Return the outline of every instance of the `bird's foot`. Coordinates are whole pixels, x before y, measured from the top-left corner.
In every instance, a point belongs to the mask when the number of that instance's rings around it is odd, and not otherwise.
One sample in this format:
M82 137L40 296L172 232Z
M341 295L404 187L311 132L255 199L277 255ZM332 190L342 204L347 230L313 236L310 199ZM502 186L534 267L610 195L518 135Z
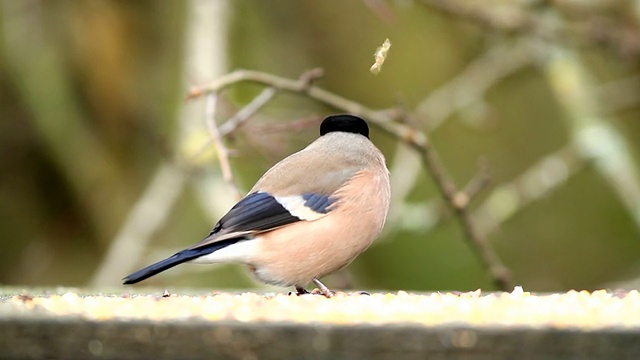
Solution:
M289 295L297 295L297 296L309 294L326 296L326 298L330 298L336 296L356 296L365 295L369 296L370 294L365 291L358 291L347 293L341 291L337 292L331 290L325 285L317 278L314 278L313 281L317 287L310 292L300 286L296 285L295 287L296 291L295 292L289 292Z
M289 296L296 295L296 296L307 295L319 295L327 297L331 297L330 296L326 296L320 289L316 288L315 288L311 291L307 291L307 290L301 287L296 286L296 292L292 291L288 293ZM331 292L331 296L335 295L336 293L332 291Z
M302 287L297 285L295 287L295 293L293 292L289 292L289 295L294 295L299 296L307 294L309 294L311 293Z

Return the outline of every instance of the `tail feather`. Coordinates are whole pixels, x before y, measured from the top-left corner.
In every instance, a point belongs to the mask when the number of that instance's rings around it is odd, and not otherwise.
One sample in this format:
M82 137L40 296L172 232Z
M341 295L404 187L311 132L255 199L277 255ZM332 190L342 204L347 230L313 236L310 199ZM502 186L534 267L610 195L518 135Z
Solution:
M123 278L123 284L127 285L137 283L175 266L202 256L210 254L220 249L240 241L242 239L229 239L213 243L209 246L201 248L191 249L186 249L175 254L170 257L143 268Z

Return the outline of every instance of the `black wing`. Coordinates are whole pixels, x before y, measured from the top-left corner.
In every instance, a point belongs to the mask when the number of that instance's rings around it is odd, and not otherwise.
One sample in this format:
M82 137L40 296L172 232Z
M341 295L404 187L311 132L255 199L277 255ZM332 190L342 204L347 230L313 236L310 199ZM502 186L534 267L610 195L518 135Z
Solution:
M219 240L231 238L235 236L240 237L251 234L265 231L299 221L300 219L292 214L270 194L265 192L255 192L248 195L240 201L224 216L217 223L206 238L190 247L191 249L198 248Z

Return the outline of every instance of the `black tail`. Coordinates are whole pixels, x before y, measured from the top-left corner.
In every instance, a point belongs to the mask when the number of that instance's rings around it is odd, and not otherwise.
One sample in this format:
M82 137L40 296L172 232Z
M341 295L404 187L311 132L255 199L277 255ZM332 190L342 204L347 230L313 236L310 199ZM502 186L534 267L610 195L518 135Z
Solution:
M123 284L127 285L137 283L175 266L180 264L211 253L242 240L240 239L229 239L213 243L209 246L201 248L183 250L166 259L157 262L139 270L127 276L123 280Z

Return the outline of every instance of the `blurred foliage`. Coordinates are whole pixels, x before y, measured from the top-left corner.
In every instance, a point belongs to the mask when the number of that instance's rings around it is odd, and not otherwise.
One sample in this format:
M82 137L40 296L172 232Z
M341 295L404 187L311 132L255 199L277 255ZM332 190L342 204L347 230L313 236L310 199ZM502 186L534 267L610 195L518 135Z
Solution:
M571 288L636 287L640 280L640 202L637 214L624 200L636 195L615 180L629 177L607 161L623 158L621 165L634 175L640 162L640 44L640 5L634 1L569 1L463 2L362 0L349 2L218 0L219 11L199 15L226 30L209 36L226 39L223 51L187 51L196 13L205 0L178 2L132 1L0 1L0 239L0 282L6 284L79 286L89 284L131 212L161 164L174 164L186 178L186 185L159 228L154 230L142 258L122 262L109 284L115 284L131 270L199 240L232 202L202 191L204 181L225 191L214 152L201 149L208 142L201 101L184 102L188 86L208 82L191 70L192 56L216 57L228 71L238 68L254 69L294 79L312 67L325 69L318 86L377 110L399 106L416 112L407 123L427 132L439 157L460 188L476 174L478 159L484 157L491 167L491 185L473 202L476 210L542 159L575 143L584 145L584 118L614 134L614 155L606 152L611 144L599 138L577 150L579 169L522 206L488 233L489 240L514 275L514 281L531 291L557 291ZM408 211L440 198L429 174L422 170L417 175L385 231L383 238L350 266L348 276L331 276L329 284L351 283L355 288L425 290L492 288L492 283L456 221L446 216L433 228L421 227L429 221ZM227 140L237 184L245 191L271 164L315 139L320 118L334 111L300 95L280 94ZM447 86L473 90L483 78L460 75L493 48L524 48L521 63L470 97L458 91L436 104L455 108L438 127L432 127L423 102ZM243 289L254 284L238 266L198 267L184 266L147 281L151 284ZM220 122L251 101L263 87L241 84L226 92L220 106ZM403 144L373 128L372 139L384 151L393 173L410 170L394 167ZM369 72L375 50L386 37L393 43L381 73L376 77ZM569 77L573 72L553 72L560 66L579 67L580 80ZM490 61L498 71L515 51ZM604 147L598 157L586 156L585 149ZM630 189L640 185L632 175ZM216 215L206 208L216 202ZM583 94L576 103L570 94Z

